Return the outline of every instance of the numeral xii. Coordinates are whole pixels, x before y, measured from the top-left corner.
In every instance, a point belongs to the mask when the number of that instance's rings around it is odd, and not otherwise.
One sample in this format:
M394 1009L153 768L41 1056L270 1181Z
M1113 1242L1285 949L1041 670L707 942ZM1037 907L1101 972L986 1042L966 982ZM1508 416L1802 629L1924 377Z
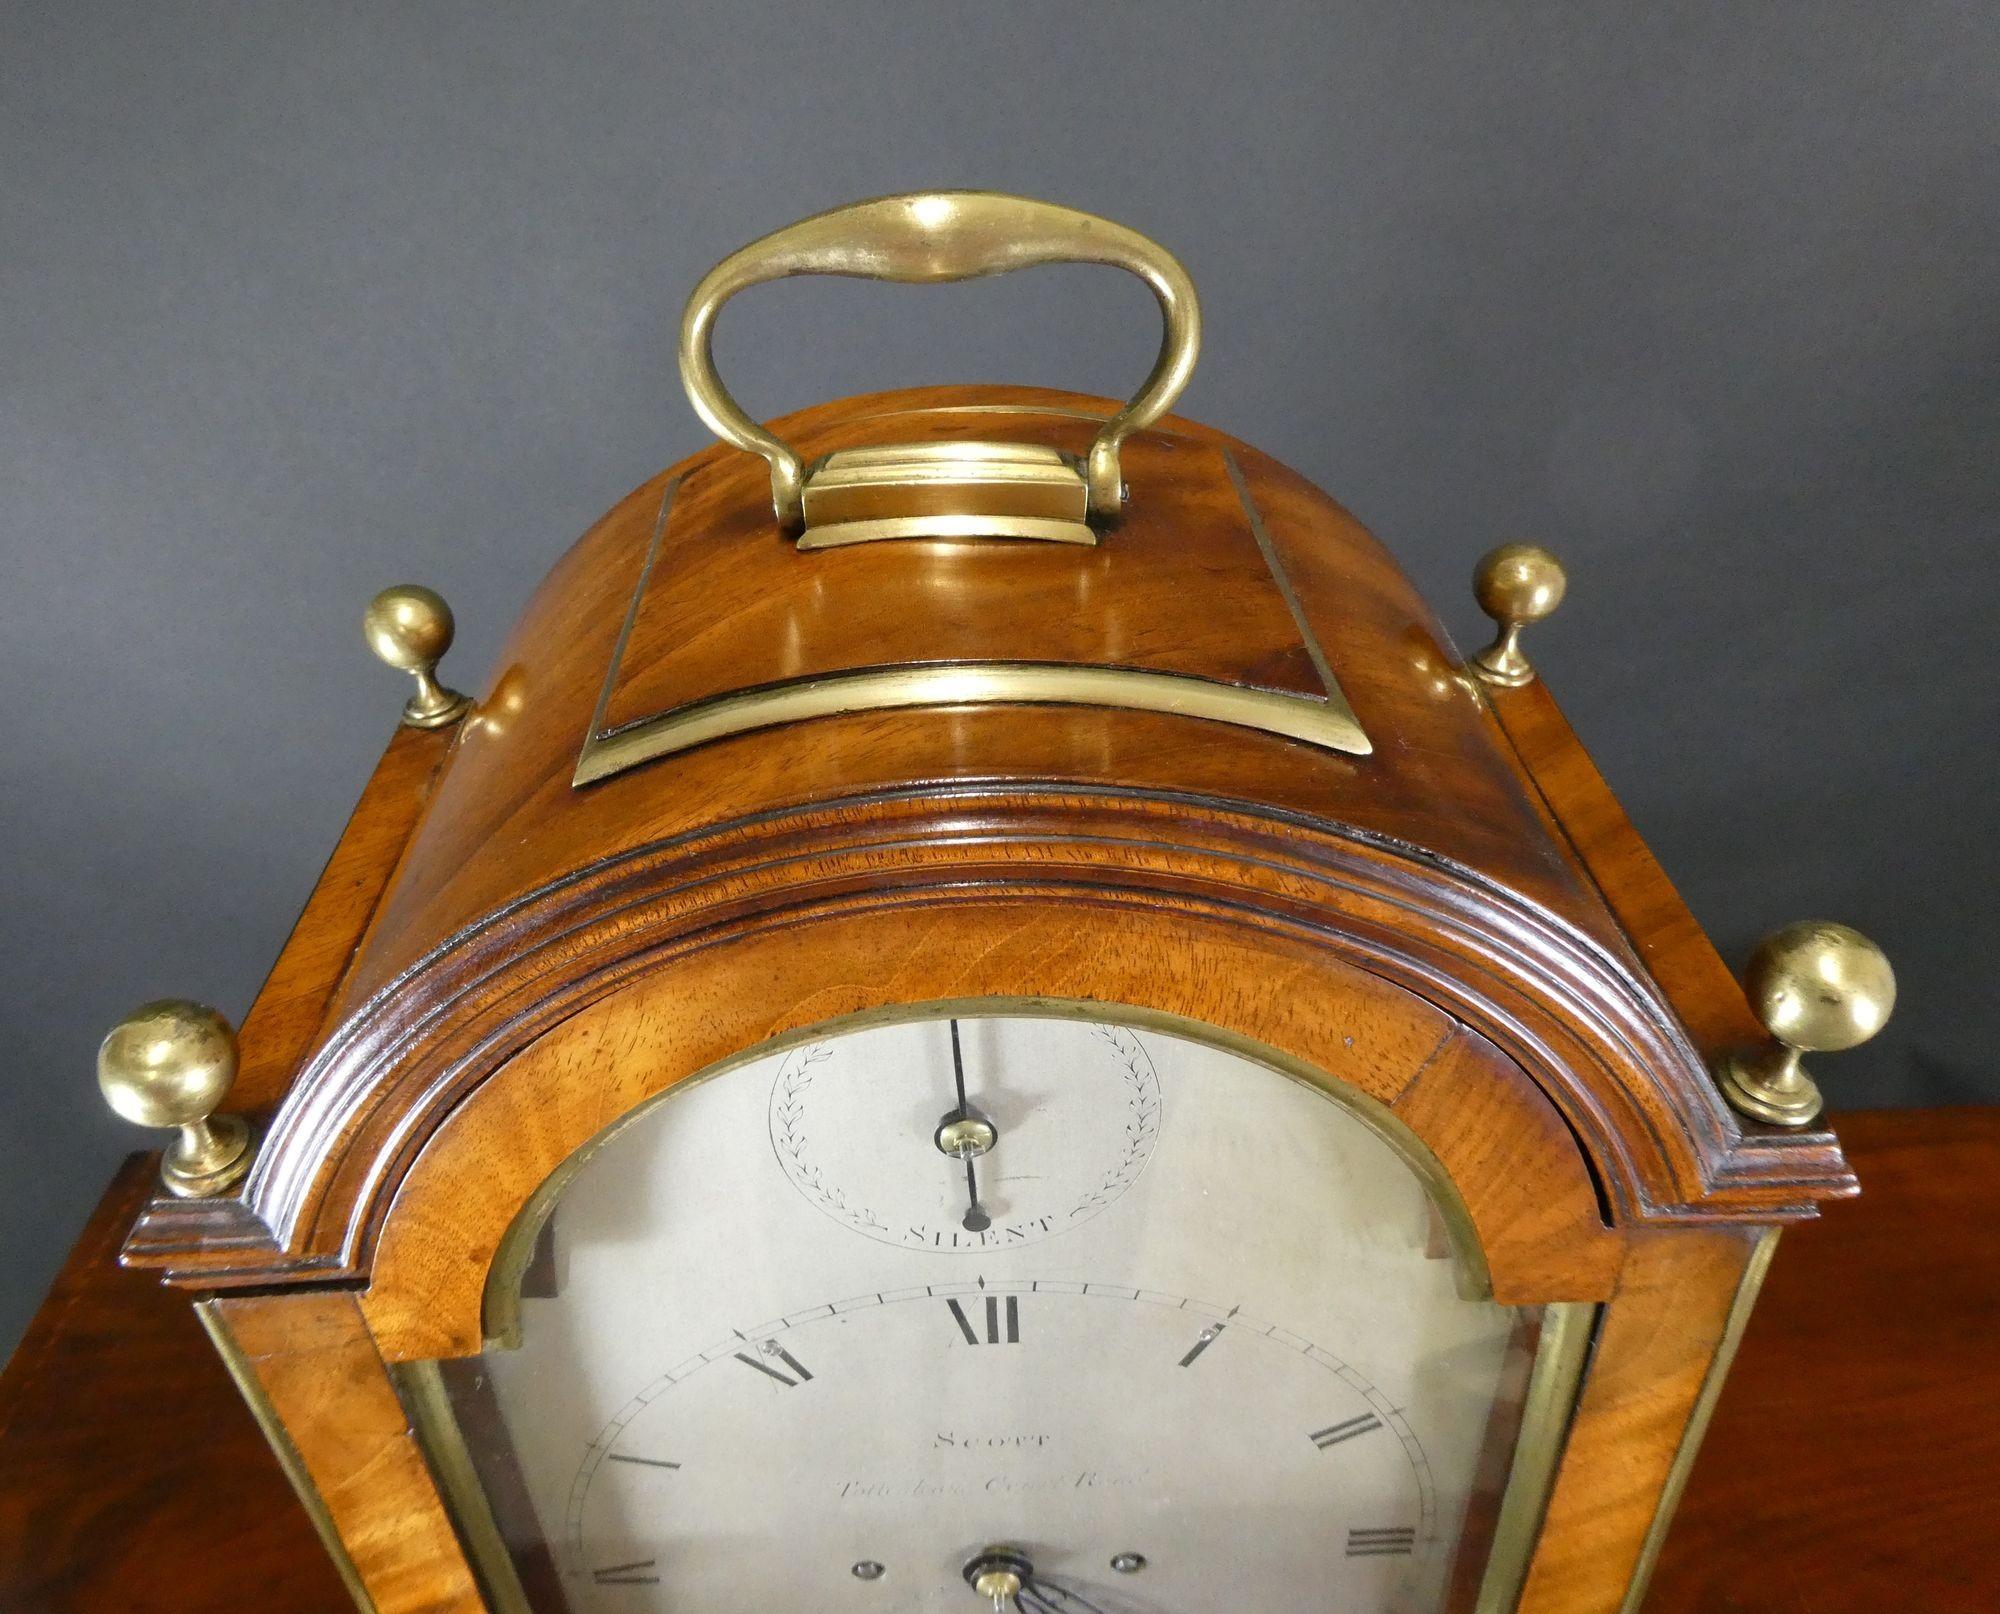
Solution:
M1018 1296L1004 1296L1004 1336L1002 1328L1002 1297L989 1295L984 1298L984 1340L958 1298L951 1298L945 1303L968 1345L1014 1343L1020 1343Z

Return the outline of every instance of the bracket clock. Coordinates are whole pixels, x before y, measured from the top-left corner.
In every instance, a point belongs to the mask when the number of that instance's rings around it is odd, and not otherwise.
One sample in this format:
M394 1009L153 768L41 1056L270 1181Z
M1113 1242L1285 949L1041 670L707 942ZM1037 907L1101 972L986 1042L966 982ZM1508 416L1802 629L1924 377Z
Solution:
M124 1256L187 1291L363 1609L555 1613L1190 1614L1634 1609L1779 1230L1856 1189L1798 1057L1869 1036L1894 997L1882 955L1838 924L1780 930L1733 979L1641 844L1535 674L1521 634L1561 601L1564 573L1544 550L1509 544L1476 570L1495 643L1462 659L1383 549L1328 497L1245 443L1166 413L1196 363L1200 314L1189 276L1161 246L1107 220L1019 197L939 192L859 203L781 230L725 259L693 292L679 362L692 404L721 440L625 498L548 574L476 701L438 682L452 616L428 589L390 588L367 611L368 640L416 692L241 1034L189 1002L147 1004L106 1039L99 1079L121 1115L178 1130ZM1164 317L1160 359L1129 403L991 385L848 398L761 426L726 391L710 355L716 317L735 292L793 273L944 282L1064 259L1140 276Z

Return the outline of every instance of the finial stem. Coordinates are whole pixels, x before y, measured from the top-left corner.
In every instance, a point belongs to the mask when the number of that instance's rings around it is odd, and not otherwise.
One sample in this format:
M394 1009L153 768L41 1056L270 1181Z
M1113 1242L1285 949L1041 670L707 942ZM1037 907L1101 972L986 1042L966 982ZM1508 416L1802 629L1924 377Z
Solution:
M1494 641L1473 658L1474 670L1487 681L1507 687L1518 687L1532 681L1535 676L1535 670L1520 647L1523 624L1515 622L1503 625Z
M403 722L409 726L424 728L442 727L456 721L470 706L469 697L442 685L434 676L434 665L411 669L417 688L403 709Z
M1779 1044L1765 1050L1736 1053L1723 1060L1716 1075L1728 1102L1740 1112L1776 1125L1801 1128L1816 1119L1823 1111L1823 1100L1817 1085L1803 1068L1799 1050Z

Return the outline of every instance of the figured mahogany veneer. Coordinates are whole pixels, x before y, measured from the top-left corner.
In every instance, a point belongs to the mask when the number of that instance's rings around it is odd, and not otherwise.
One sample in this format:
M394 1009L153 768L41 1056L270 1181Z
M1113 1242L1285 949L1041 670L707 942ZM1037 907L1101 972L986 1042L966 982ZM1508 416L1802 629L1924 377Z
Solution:
M1855 1187L1832 1137L1739 1125L1714 1092L1707 1058L1754 1033L1741 996L1539 686L1491 693L1471 678L1381 547L1319 491L1223 434L1175 420L1130 445L1131 516L1097 548L897 542L801 555L772 532L762 462L717 447L646 483L587 534L539 588L475 711L448 734L398 737L249 1021L238 1101L261 1126L258 1161L236 1197L149 1207L126 1258L224 1298L211 1313L253 1361L380 1609L471 1608L471 1574L434 1528L438 1498L393 1438L388 1362L476 1352L493 1252L548 1175L630 1108L726 1059L827 1020L986 996L1045 997L1197 1023L1321 1072L1384 1110L1456 1185L1501 1300L1602 1302L1596 1346L1521 1607L1538 1613L1614 1609L1633 1575L1761 1233ZM1313 700L1320 655L1376 747L1367 757L1185 715L1075 706L977 706L854 713L729 737L578 787L571 780L587 737L723 692L826 671L961 656L1143 668ZM802 451L968 428L1073 448L1099 401L982 387L846 401L779 423ZM316 1399L333 1324L366 1444Z
M903 846L936 845L945 866L967 828L1011 847L1038 836L1079 866L1097 859L1105 833L1160 838L1161 829L1130 825L1148 812L1177 829L1223 807L1235 832L1223 894L1269 843L1318 836L1333 861L1372 864L1405 901L1475 916L1455 927L1464 952L1576 982L1575 1015L1626 1047L1655 1096L1617 1126L1605 1116L1624 1096L1580 1097L1547 1072L1548 1095L1599 1152L1624 1157L1606 1173L1607 1192L1637 1215L1795 1216L1851 1186L1828 1139L1740 1128L1721 1106L1674 1008L1632 964L1631 942L1477 689L1461 675L1435 624L1376 544L1324 496L1256 452L1201 427L1174 423L1186 488L1164 454L1134 500L1161 520L1235 499L1218 450L1234 455L1309 624L1381 754L1359 759L1233 727L1156 714L1061 708L996 708L860 714L728 739L577 791L568 780L615 656L622 688L645 689L648 660L674 660L674 677L715 684L638 635L619 643L668 480L734 488L755 509L755 462L717 447L639 490L586 536L538 591L480 708L460 728L367 933L344 976L244 1194L251 1226L227 1204L171 1208L145 1227L131 1254L212 1283L283 1281L285 1273L354 1274L400 1171L353 1146L387 1128L403 1165L468 1083L534 1034L536 1012L570 1012L579 981L525 988L520 973L544 936L565 938L549 968L588 967L571 938L592 906L643 901L638 870L672 889L692 870L768 852L762 878L774 892L813 856L847 857L855 835L833 813L858 826L894 813ZM867 557L875 568L856 604L926 624L967 563L888 543L849 551L769 556L759 586L689 637L697 669L731 641L757 678L779 606L803 623L826 617L827 564ZM997 388L907 394L809 410L785 426L809 453L856 434L899 430L969 396L1011 410L1023 433L1074 434L1094 400ZM433 1001L537 992L543 1008L497 1006L506 1023L473 1064L443 1047L424 1058L408 1040ZM1171 572L1140 603L1199 642L1231 599L1226 577L1197 592ZM1116 662L1133 631L1122 617L1075 653ZM404 1091L430 1094L434 1113L410 1115L382 1078L392 1067ZM1075 562L1076 550L1019 544L1008 551ZM258 1251L261 1226L285 1253ZM1249 589L1269 587L1259 557ZM671 698L656 689L634 711Z
M342 1543L343 1554L378 1609L479 1612L484 1606L442 1500L435 1493L424 1455L352 1294L339 1291L294 1293L285 1297L237 1296L215 1301L211 1321L226 1333L261 1396L310 1470L316 1493Z

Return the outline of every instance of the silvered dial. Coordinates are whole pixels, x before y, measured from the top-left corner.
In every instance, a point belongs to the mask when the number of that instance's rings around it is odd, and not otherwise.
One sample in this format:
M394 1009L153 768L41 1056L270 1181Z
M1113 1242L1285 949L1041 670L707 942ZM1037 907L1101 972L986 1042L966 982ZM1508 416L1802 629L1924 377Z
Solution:
M1067 1231L1101 1212L1136 1181L1152 1155L1163 1116L1159 1087L1150 1056L1136 1035L1116 1025L1062 1020L948 1018L880 1027L808 1044L782 1058L770 1090L769 1128L773 1150L785 1174L810 1203L842 1225L886 1244L947 1253L974 1253L1026 1244Z
M1386 1607L1418 1557L1434 1549L1434 1506L1425 1451L1401 1410L1351 1363L1278 1323L1217 1302L1105 1283L1017 1276L844 1296L744 1331L731 1330L641 1387L591 1441L571 1488L564 1528L574 1576L592 1608L755 1609L785 1606L809 1572L817 1608L857 1613L955 1606L953 1579L982 1543L1006 1542L1031 1567L1025 1583L1104 1608L1206 1610L1242 1606L1243 1507L1252 1503L1318 1517L1319 1530L1279 1532L1259 1547L1254 1584L1296 1587L1300 1595L1260 1600L1259 1610L1324 1610L1317 1590L1336 1581L1356 1607ZM745 1561L734 1540L796 1541L799 1519L828 1513L809 1566L787 1551ZM1236 1499L1228 1506L1180 1512L1177 1503L1198 1494ZM1034 1385L1030 1402L1007 1386Z
M688 1085L622 1128L577 1170L557 1203L544 1281L521 1301L522 1344L484 1359L504 1445L478 1451L492 1491L528 1499L504 1527L519 1547L528 1604L545 1614L763 1614L780 1607L876 1614L976 1614L996 1596L1026 1614L1421 1613L1477 1581L1486 1538L1472 1521L1482 1463L1503 1468L1512 1433L1511 1352L1533 1329L1505 1308L1466 1300L1426 1192L1384 1139L1314 1086L1195 1039L1077 1017L961 1013L829 1034Z

